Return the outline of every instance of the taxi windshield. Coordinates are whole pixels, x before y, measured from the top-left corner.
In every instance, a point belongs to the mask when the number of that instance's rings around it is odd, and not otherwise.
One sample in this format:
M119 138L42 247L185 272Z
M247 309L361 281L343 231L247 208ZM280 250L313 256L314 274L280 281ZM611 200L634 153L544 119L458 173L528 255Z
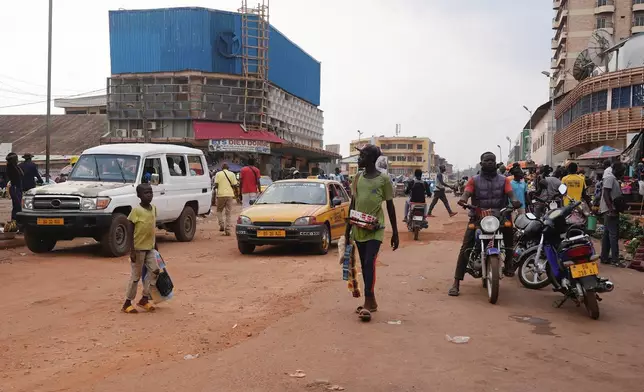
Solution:
M77 163L75 164L69 177L69 181L90 181L113 182L134 183L139 165L139 156L103 154L84 154L79 159Z
M255 204L300 204L323 205L327 205L327 194L325 184L314 182L278 182L273 184L259 197Z

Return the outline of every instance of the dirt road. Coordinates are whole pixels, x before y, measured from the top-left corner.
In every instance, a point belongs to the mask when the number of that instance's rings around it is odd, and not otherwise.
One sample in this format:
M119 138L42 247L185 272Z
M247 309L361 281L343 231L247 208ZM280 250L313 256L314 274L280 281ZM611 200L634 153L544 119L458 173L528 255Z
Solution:
M359 302L350 296L342 279L335 249L327 257L291 253L283 249L267 249L250 256L240 256L233 238L220 237L212 220L200 222L198 238L190 244L177 244L171 236L159 235L160 247L177 288L175 298L152 314L125 315L119 312L128 275L128 259L101 259L97 247L82 240L67 244L47 256L33 255L24 248L0 251L0 391L135 391L146 390L229 391L322 391L337 383L348 391L497 391L640 390L644 377L640 362L643 343L644 305L642 274L631 270L605 268L601 271L616 283L615 292L603 296L601 320L593 321L571 303L554 310L550 303L559 296L546 289L537 292L523 289L516 279L503 279L499 304L490 306L479 281L466 278L460 298L446 296L466 219L462 214L450 220L440 205L428 231L421 232L421 241L413 243L409 234L401 230L402 246L396 253L387 248L381 255L376 292L381 306L370 324L360 323L353 311ZM448 343L445 334L471 336L468 344ZM307 377L289 377L299 368ZM187 360L183 357L198 354L197 359ZM396 201L402 214L402 198Z

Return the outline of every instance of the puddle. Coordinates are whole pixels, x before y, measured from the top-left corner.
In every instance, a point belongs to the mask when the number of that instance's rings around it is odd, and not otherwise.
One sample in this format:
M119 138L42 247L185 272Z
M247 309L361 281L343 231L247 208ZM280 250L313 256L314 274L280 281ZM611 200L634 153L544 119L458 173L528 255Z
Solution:
M553 332L554 328L549 320L530 316L528 315L510 315L509 318L520 323L528 324L534 327L532 333L540 335L556 336Z

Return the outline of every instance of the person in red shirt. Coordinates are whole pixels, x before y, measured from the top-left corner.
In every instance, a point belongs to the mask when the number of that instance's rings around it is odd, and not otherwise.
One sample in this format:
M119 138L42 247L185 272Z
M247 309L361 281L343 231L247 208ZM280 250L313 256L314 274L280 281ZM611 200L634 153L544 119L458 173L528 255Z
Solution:
M506 177L498 173L495 154L487 152L481 155L481 170L480 174L470 179L467 183L458 204L462 206L467 204L468 199L472 199L471 204L482 209L500 210L508 206L508 198L516 209L520 207L520 203L514 196L510 177ZM459 254L453 284L448 293L451 296L459 296L460 283L464 278L468 263L470 250L475 246L476 229L471 229L468 224ZM505 249L505 256L504 275L513 276L513 228L501 227ZM475 223L480 219L474 212L470 211L470 223Z
M248 161L248 165L242 168L240 172L240 179L242 198L242 209L249 208L251 200L254 202L257 198L260 188L261 190L260 181L261 175L259 169L255 165L255 160L251 157Z

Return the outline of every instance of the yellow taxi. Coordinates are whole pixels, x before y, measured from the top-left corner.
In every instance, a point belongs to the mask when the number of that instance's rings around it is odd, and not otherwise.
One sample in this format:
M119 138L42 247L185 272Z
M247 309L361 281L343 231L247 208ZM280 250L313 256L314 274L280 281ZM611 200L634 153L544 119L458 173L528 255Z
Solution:
M346 220L349 214L350 198L340 183L336 181L312 179L292 179L273 182L248 209L243 210L237 221L236 230L239 251L243 254L251 254L257 246L292 244L308 244L317 253L326 255L332 241L339 239L344 234Z

